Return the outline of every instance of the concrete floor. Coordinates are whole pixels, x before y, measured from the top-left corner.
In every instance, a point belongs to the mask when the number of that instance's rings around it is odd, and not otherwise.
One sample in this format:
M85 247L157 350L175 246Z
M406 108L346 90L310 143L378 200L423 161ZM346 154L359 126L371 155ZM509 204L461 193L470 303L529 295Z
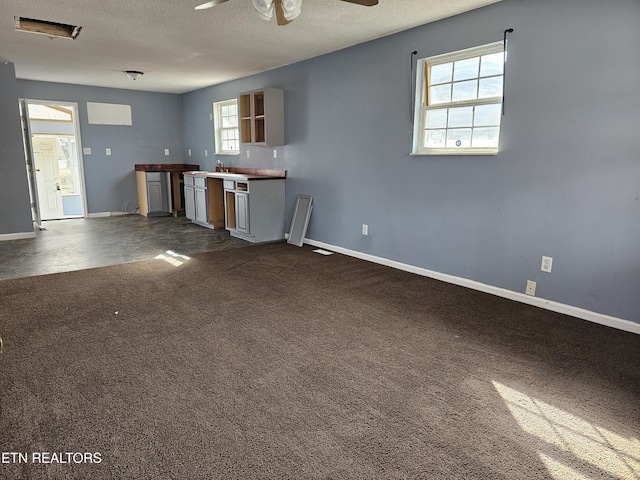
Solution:
M248 246L252 244L230 236L226 230L213 230L195 225L184 217L162 217L148 218L138 215L127 215L92 219L72 219L45 221L42 225L46 230L37 232L35 239L0 241L0 280L91 268L151 259L170 251L183 255Z

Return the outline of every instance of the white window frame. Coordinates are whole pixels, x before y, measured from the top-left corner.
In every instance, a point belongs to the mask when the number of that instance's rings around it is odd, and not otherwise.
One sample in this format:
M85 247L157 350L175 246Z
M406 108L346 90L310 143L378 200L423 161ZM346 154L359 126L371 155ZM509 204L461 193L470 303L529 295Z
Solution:
M238 102L237 98L227 100L213 103L214 132L215 138L215 153L223 155L239 155L240 151L240 138L238 118ZM227 127L222 127L223 108L236 105L236 117L235 126ZM237 142L237 149L222 149L223 143L224 143L222 139L224 131L233 132L235 131Z
M499 148L499 137L497 147L448 147L434 148L425 146L426 124L427 111L449 108L466 107L473 107L485 105L499 105L501 110L503 97L502 95L489 98L435 104L429 105L429 73L432 66L463 60L490 54L504 52L504 43L501 41L490 44L441 55L418 59L416 73L416 84L414 118L414 129L412 155L497 155ZM499 122L498 127L498 133L502 129ZM502 81L504 70L500 76Z

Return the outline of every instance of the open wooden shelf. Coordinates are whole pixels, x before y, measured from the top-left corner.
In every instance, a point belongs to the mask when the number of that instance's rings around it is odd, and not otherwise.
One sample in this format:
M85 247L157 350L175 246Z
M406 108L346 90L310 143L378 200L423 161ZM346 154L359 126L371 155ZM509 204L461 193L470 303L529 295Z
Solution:
M251 145L274 146L284 145L284 93L282 89L274 88L265 88L265 89L241 93L239 97L240 123L240 143Z

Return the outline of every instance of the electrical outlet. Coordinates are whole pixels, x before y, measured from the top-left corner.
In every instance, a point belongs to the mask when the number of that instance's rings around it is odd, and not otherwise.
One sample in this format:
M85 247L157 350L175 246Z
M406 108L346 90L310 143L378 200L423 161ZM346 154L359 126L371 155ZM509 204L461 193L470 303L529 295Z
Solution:
M246 158L250 158L251 155L250 150L246 150Z
M106 155L108 156L112 155L110 154L112 153L110 148L106 148Z
M191 156L192 154L191 149L188 149L188 156Z
M208 151L209 150L205 149L204 154L205 157L209 156L208 155Z
M551 273L552 267L553 258L551 257L543 256L542 259L541 267L541 271Z
M527 283L525 292L526 294L531 296L535 296L536 287L536 283L535 281L527 280Z
M167 156L171 154L170 153L169 149L164 149L164 153L166 157Z
M367 224L363 224L362 227L362 235L367 236L368 234L368 226Z
M86 147L84 148L83 149L83 154L86 155L91 155L92 152L90 147Z
M210 112L209 117L210 121L213 121L213 114L211 113Z

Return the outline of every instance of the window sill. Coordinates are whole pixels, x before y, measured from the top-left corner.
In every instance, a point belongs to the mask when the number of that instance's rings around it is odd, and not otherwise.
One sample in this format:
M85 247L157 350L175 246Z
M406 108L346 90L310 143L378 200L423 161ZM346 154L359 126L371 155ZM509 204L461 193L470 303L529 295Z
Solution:
M496 156L498 153L498 151L494 149L464 149L466 150L458 149L454 150L450 149L431 149L433 150L425 151L412 152L408 155L413 156Z
M220 152L215 152L215 155L219 155L236 156L240 154L240 152L238 151L224 151Z

